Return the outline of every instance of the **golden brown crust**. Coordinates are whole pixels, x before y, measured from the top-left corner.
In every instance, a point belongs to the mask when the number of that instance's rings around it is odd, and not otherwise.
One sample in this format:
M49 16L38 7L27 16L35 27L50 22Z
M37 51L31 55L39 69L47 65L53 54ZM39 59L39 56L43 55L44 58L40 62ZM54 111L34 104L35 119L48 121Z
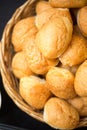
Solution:
M35 43L35 36L33 36L30 42L28 39L28 37L25 42L26 43L23 49L23 51L24 51L26 55L26 59L29 66L32 71L37 74L44 74L48 71L49 67L48 62L47 64L46 58L41 54L43 53L40 53Z
M63 54L64 55L61 55L59 59L62 63L64 65L68 66L72 66L80 64L87 58L87 39L83 37L80 33L79 31L78 33L77 26L74 26L74 30L71 42L68 48Z
M87 6L82 7L84 8L79 9L78 13L77 14L77 23L81 32L83 35L83 36L87 37Z
M54 128L59 129L73 129L78 125L79 121L79 115L76 109L68 103L65 101L61 99L54 97L55 98L50 98L46 103L44 109L43 118L45 122Z
M12 70L14 74L17 78L23 78L21 77L32 75L33 73L29 67L27 61L26 60L26 56L24 52L22 51L23 52L18 52L13 56L12 61Z
M70 71L63 68L56 67L52 67L48 72L46 75L46 80L48 84L48 86L47 86L50 91L56 96L62 98L67 99L75 97L76 95L74 88L74 76Z
M37 14L35 20L35 24L39 31L42 27L42 26L50 20L52 15L54 15L54 9L52 9L54 8L50 9L46 11L44 11L39 14Z
M15 51L17 51L17 52L22 50L25 43L25 41L27 37L31 37L33 35L37 32L37 29L35 25L35 18L33 15L32 17L28 17L23 19L16 23L13 29L12 36L12 43L14 47Z
M59 17L52 19L45 24L39 31L36 35L36 39L35 42L38 47L40 51L44 56L45 57L49 59L53 59L59 57L67 48L70 43L72 35L72 31L73 31L72 25L69 19L66 17L59 16Z
M80 96L87 96L87 60L85 60L79 67L76 73L75 80L74 81L74 85L76 93Z
M72 107L73 105L77 110L78 111L80 116L87 116L87 97L78 97L78 96L72 99L69 99L68 101L71 105L72 103Z
M44 11L46 11L52 8L52 7L49 2L45 1L41 0L43 1L39 1L36 6L36 13L39 14L43 12Z
M58 7L67 8L77 8L82 7L86 5L87 5L87 0L49 0L50 4L54 7Z
M38 49L35 43L35 35L30 38L26 38L24 47L23 48L24 54L25 52L26 58L25 56L28 65L32 71L33 72L37 74L44 74L49 70L51 66L55 66L59 63L59 59L52 59L52 60L45 58L42 54Z
M70 12L68 8L50 8L47 10L45 10L40 13L36 15L35 21L35 25L36 25L38 29L41 29L44 24L46 23L50 20L57 17L62 16L66 17L71 21L69 22L73 23L72 18ZM44 18L44 19L43 20L43 18Z
M46 84L46 83L44 79L40 79L39 77L35 76L27 76L29 77L24 77L20 79L19 90L20 94L27 103L34 108L38 109L42 109L44 106L49 97L53 95L51 93L47 88L46 86L45 88Z

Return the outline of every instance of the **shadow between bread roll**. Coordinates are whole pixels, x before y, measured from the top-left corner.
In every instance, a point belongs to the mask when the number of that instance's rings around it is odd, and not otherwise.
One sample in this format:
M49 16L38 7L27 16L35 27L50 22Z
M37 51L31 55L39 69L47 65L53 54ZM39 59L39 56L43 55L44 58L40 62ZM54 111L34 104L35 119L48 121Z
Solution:
M79 65L72 66L68 66L61 64L59 66L60 68L64 68L68 70L75 75L77 70L78 70Z

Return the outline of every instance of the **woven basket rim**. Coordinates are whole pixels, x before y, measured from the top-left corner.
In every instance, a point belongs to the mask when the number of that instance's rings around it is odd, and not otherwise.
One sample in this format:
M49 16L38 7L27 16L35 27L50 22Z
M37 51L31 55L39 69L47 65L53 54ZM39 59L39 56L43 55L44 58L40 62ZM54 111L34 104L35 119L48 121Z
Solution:
M36 1L39 1L37 0L29 0L27 1L22 5L16 9L17 10L13 13L12 17L7 23L3 31L3 34L1 40L0 56L1 68L1 74L4 87L4 88L8 95L19 108L26 113L32 117L42 122L43 122L42 116L41 112L35 112L29 105L25 103L21 97L19 96L17 92L15 92L15 90L10 87L9 78L7 74L6 67L4 62L4 58L3 57L5 49L4 47L6 36L9 30L6 29L11 28L11 26L13 26L16 22L15 18L16 19L18 19L19 16L26 7L27 6L30 4L31 4Z
M3 31L3 34L1 40L0 54L1 70L1 75L3 83L4 88L8 95L13 101L22 111L26 113L30 116L42 122L44 122L43 119L43 117L42 112L36 111L33 109L27 104L26 104L19 94L17 93L16 89L12 88L11 86L13 81L10 83L9 81L10 77L8 73L8 72L7 68L8 69L5 62L5 53L6 47L5 49L6 45L6 42L8 35L10 32L10 31L17 21L21 19L21 17L19 17L22 13L27 7L28 6L32 5L34 2L38 2L40 0L27 0L24 4L17 8L15 12L13 14L11 18L7 23ZM83 127L87 126L87 117L85 117L81 119L79 124L78 124L77 128L79 127Z

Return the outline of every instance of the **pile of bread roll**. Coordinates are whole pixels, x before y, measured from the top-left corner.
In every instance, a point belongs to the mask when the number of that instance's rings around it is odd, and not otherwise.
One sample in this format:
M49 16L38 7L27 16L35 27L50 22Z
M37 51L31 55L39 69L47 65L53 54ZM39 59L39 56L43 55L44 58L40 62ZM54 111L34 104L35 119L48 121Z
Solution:
M28 17L22 19L16 23L13 29L12 36L12 44L14 48L15 53L12 59L12 71L15 76L19 81L19 93L26 103L30 105L33 109L38 110L43 110L43 120L49 125L54 128L59 129L73 129L77 127L82 116L87 116L87 0L54 0L44 1L42 0L37 3L35 9L37 13L33 16Z

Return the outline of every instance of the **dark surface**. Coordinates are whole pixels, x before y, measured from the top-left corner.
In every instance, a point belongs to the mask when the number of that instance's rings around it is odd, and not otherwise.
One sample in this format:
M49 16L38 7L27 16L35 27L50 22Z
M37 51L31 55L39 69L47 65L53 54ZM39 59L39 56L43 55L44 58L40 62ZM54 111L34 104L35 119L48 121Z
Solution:
M44 129L49 130L55 130L53 129L49 126L36 120L29 116L18 108L9 97L5 91L3 85L1 77L0 78L0 90L2 94L2 106L0 112L0 130L15 130L17 130L15 129L20 130L18 129L19 127L21 130L22 130L22 128L30 130L36 130L34 129L40 130ZM7 22L11 17L15 10L17 8L25 2L27 0L0 0L0 40L3 32L3 30ZM11 126L13 126L16 128L13 129ZM16 127L18 127L18 128L17 129ZM10 125L10 128L9 126Z

